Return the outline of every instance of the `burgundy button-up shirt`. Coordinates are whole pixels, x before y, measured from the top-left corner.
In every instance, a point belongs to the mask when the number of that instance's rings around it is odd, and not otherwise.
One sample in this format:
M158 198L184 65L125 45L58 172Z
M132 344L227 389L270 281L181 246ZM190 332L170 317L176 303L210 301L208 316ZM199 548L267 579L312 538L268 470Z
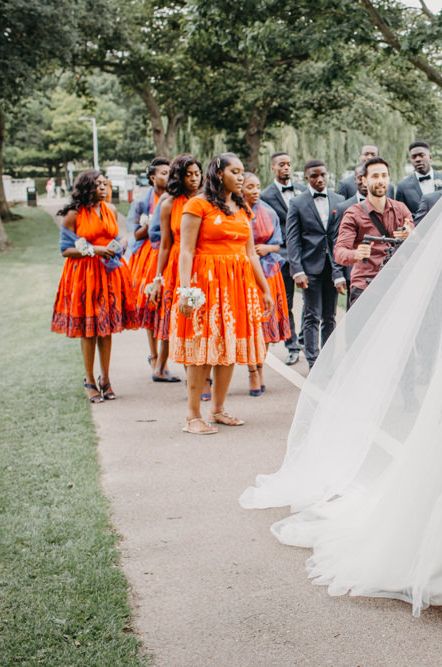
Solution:
M334 257L337 263L344 266L352 265L351 278L351 287L365 289L369 283L378 273L385 258L385 251L389 244L374 243L371 250L371 254L367 261L355 260L356 248L362 242L365 235L380 236L380 232L371 221L369 213L375 209L367 199L362 203L353 205L345 212L340 224L338 236L334 249ZM389 235L393 237L393 232L404 226L406 219L412 223L412 215L408 208L401 202L387 198L383 214L377 213Z

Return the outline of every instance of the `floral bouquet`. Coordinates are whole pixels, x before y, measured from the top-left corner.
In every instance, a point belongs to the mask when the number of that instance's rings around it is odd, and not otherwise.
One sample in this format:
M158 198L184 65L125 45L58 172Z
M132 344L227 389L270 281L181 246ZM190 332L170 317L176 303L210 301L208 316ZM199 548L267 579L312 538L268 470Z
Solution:
M158 283L162 286L164 286L164 279L162 276L158 276L154 278L154 279L151 283L147 284L144 290L144 292L149 298Z
M187 299L187 305L194 309L198 309L204 304L206 300L204 292L200 288L196 287L179 287L177 290L178 294L186 299Z

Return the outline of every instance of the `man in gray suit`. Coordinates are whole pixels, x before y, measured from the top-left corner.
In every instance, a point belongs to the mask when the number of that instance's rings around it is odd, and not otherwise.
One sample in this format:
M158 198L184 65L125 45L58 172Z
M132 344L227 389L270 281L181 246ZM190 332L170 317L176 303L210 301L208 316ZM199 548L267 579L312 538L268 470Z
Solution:
M354 176L353 175L341 180L338 184L336 191L337 193L342 195L346 200L356 195L357 187ZM367 161L369 159L380 156L378 146L374 145L364 145L361 149L361 153L359 157L359 166L363 166ZM394 186L390 182L387 194L389 198L394 198Z
M319 354L319 331L321 327L321 346L323 346L335 327L335 322L338 292L344 294L346 290L346 283L342 268L335 263L333 256L334 241L337 235L336 226L336 209L339 203L344 201L343 197L327 189L328 176L325 164L319 160L311 160L305 164L305 177L308 183L307 190L290 201L286 227L288 254L291 274L297 286L303 289L304 309L304 353L311 369Z
M442 189L429 194L423 195L418 208L414 216L414 221L415 225L418 225L437 202L442 195Z
M414 216L416 213L423 195L430 194L442 188L442 172L436 172L432 169L430 147L425 141L415 141L409 145L409 158L415 170L408 176L398 183L396 194L396 200L403 202Z
M261 199L273 208L278 215L283 239L280 249L280 254L287 260L286 235L286 221L289 202L294 197L302 193L307 187L303 184L293 184L291 180L291 158L286 152L278 152L271 155L271 165L275 180L261 192ZM293 315L294 282L290 274L288 261L286 261L281 269L285 287L288 305L291 334L291 338L285 341L288 354L285 364L291 365L298 361L300 348L297 337Z

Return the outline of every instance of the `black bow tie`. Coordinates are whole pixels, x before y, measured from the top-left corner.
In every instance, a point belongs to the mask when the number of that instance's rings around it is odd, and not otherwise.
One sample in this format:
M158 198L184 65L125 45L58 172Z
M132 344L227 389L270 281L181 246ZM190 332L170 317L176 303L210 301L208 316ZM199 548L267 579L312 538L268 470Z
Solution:
M428 175L420 177L418 177L419 182L425 181L427 180L431 180L431 174L428 174Z
M319 197L323 198L327 198L327 194L325 193L314 192L313 195L313 199L319 198Z
M294 187L293 185L290 185L286 186L282 186L282 193L286 192L287 191L294 191Z

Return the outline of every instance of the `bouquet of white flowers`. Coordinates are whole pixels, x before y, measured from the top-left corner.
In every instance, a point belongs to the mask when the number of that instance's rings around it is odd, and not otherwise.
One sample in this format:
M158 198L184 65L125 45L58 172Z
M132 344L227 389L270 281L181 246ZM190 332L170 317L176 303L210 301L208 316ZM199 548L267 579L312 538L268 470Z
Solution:
M177 289L178 294L186 299L187 299L187 305L195 309L199 308L204 304L206 300L204 292L200 288L196 287L181 287Z

